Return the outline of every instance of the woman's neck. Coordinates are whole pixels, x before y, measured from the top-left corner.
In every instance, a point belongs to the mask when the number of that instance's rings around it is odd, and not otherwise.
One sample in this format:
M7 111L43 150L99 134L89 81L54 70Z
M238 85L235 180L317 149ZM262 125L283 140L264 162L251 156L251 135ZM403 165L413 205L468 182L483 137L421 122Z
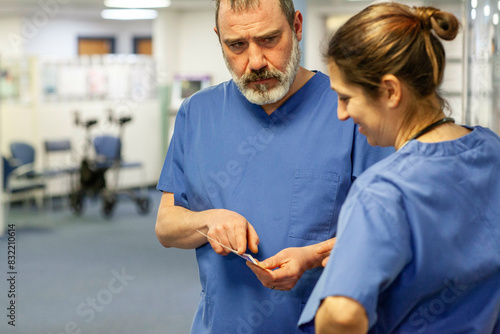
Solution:
M446 120L443 122L439 123L434 127L423 133L416 138L418 141L426 143L431 143L454 140L459 138L469 133L470 130L454 123L455 122L448 119L442 111L433 117L429 117L424 121L415 122L404 131L400 131L400 135L397 137L395 145L396 151L401 148L421 131L430 125L441 120Z
M414 137L419 132L431 124L446 117L442 109L441 104L436 96L431 96L426 98L425 98L418 103L412 102L416 100L406 100L406 102L401 105L402 113L402 117L398 133L396 137L394 148L398 150Z

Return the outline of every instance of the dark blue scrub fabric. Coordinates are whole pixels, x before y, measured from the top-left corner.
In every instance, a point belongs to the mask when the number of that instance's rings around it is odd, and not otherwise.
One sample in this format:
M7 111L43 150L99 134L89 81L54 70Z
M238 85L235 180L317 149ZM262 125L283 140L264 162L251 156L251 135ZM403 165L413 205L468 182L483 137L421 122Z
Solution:
M397 152L372 167L356 180L340 213L337 241L328 263L301 317L300 324L311 323L322 300L328 296L344 296L352 298L363 305L368 315L371 333L500 333L500 138L490 130L476 126L469 134L456 140L437 143L424 143L414 140Z
M353 121L340 122L336 116L337 96L330 88L329 77L319 72L269 117L260 106L252 104L243 96L232 81L201 91L186 100L178 112L174 133L157 188L162 191L174 193L175 204L194 211L222 208L234 211L244 216L255 228L260 238L259 252L254 257L261 261L288 247L301 247L329 239L335 235L339 211L354 177L368 167L394 151L369 146L365 137L358 132ZM232 333L302 333L297 327L299 316L321 272L320 268L306 272L291 292L281 292L264 288L242 259L232 254L223 257L215 253L208 243L196 250L202 290L191 333Z

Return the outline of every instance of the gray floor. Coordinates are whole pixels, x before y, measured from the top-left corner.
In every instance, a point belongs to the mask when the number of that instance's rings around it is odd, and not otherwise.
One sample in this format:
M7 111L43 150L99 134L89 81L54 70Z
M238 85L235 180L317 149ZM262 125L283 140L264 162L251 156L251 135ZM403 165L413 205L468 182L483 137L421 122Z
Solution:
M199 295L199 284L194 252L190 250L164 249L159 243L154 233L155 218L160 196L156 191L150 191L153 201L151 213L147 215L139 215L134 204L126 198L119 201L113 219L106 220L101 216L101 201L86 203L86 209L80 218L73 216L68 209L38 212L24 208L10 209L8 223L16 225L16 327L8 326L8 310L9 302L8 293L7 240L5 236L0 239L0 266L2 274L0 282L0 333L45 334L73 333L77 334L140 333L160 333L177 334L188 333Z

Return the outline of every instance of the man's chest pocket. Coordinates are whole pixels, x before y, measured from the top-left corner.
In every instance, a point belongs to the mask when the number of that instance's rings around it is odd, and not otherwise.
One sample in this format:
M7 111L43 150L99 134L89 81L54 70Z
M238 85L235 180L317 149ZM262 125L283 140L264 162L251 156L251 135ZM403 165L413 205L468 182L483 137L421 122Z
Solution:
M332 227L335 203L339 181L339 177L338 173L306 170L296 170L294 174L291 204L290 219L289 237L311 240L323 241L330 237L329 233Z

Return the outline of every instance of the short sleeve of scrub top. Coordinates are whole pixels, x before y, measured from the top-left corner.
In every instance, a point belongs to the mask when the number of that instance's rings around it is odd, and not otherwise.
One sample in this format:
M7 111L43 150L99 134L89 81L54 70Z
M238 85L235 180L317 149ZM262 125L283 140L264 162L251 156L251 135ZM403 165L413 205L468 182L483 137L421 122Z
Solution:
M402 203L397 197L398 192L386 184L379 183L375 186L357 193L355 199L351 198L346 203L341 212L339 219L339 237L323 274L317 284L304 311L300 322L304 324L313 320L321 301L329 296L343 296L356 300L366 309L370 327L377 321L377 307L379 295L395 280L407 263L411 261L412 253L410 247L411 233L404 210L400 205L387 206L383 203Z
M175 121L174 134L171 139L157 187L158 190L168 192L174 193L174 188L176 195L174 204L188 208L187 200L185 194L185 183L176 181L177 180L182 180L184 172L182 162L181 164L184 143L187 138L185 138L183 129L186 119L186 111L183 104L177 113ZM174 159L174 152L176 152L176 156Z

